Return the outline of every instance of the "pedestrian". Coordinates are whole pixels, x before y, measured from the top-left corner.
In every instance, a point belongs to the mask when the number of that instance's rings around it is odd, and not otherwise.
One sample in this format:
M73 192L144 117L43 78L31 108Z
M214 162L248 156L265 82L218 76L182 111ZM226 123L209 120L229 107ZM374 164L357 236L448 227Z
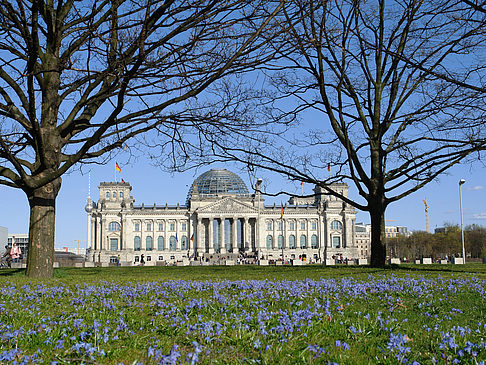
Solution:
M14 263L18 263L19 261L19 259L22 253L20 247L18 247L16 243L14 243L10 251L10 255Z
M10 253L11 250L9 246L7 244L5 247L5 251L1 259L2 261L7 263L8 268L11 268L11 264L12 260Z
M120 255L117 256L116 265L117 267L120 266Z
M144 266L145 262L144 257L144 253L143 255L142 253L140 262L141 266Z

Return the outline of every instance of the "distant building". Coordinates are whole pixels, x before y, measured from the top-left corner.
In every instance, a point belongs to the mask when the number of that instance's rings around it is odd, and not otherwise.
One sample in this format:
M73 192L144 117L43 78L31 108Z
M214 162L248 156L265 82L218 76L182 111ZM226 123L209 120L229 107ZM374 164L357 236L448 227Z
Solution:
M24 258L26 258L28 254L28 242L29 242L28 238L28 234L9 234L8 237L8 246L12 246L15 242L19 248L20 247L21 250Z
M355 223L355 237L356 245L358 249L359 259L369 259L371 255L371 231L370 226L362 223Z
M0 226L0 250L2 250L2 254L3 254L4 246L7 245L8 239L8 229L5 227Z
M455 230L459 228L452 226L453 227L448 226L446 227L439 227L434 229L434 233L446 233L452 230Z
M154 265L158 262L172 263L176 261L227 259L234 260L242 256L275 260L303 259L313 262L320 262L337 254L350 259L358 258L358 249L355 242L354 227L356 213L354 208L333 196L329 195L320 187L314 188L315 196L311 198L293 198L284 206L264 204L264 199L258 188L251 194L241 178L232 172L222 169L207 171L194 180L184 205L134 205L135 199L131 194L132 186L126 182L101 182L99 188L99 200L92 203L89 197L86 209L88 216L88 255L91 261L107 264L119 260L125 264L139 264L143 254L146 265ZM333 188L347 197L348 184L334 184Z
M395 238L399 236L403 236L408 237L411 233L409 232L407 227L401 226L386 226L385 229L385 234L386 238Z

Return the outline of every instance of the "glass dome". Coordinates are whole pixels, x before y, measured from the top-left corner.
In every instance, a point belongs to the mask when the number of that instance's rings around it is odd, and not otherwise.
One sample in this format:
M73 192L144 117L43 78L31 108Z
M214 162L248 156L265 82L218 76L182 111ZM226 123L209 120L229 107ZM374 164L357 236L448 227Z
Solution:
M246 185L238 175L225 169L212 169L202 174L195 180L188 193L187 202L191 199L194 193L194 187L197 186L197 194L202 197L218 196L219 195L226 194L242 196L248 196L249 192Z

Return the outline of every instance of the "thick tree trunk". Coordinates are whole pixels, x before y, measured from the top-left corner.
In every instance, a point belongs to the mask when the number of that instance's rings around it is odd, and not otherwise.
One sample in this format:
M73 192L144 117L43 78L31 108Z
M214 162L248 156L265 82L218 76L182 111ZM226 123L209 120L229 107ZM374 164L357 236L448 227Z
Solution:
M60 178L40 188L33 190L28 196L30 208L29 241L29 250L28 254L26 276L34 278L48 278L53 276L54 247L55 231L55 203L61 184Z
M385 226L384 214L385 212L385 206L382 204L376 203L378 204L371 204L369 214L370 212L371 226L371 261L370 263L372 267L384 267L386 259L386 249Z

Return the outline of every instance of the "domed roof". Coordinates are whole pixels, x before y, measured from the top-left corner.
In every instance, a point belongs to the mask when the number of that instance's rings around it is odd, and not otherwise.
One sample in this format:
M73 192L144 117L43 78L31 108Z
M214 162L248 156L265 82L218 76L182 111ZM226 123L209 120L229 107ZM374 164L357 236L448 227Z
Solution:
M189 201L192 197L192 196L197 194L203 197L223 195L227 194L241 196L248 196L249 192L246 185L238 175L226 169L212 169L198 176L188 192L187 201Z

